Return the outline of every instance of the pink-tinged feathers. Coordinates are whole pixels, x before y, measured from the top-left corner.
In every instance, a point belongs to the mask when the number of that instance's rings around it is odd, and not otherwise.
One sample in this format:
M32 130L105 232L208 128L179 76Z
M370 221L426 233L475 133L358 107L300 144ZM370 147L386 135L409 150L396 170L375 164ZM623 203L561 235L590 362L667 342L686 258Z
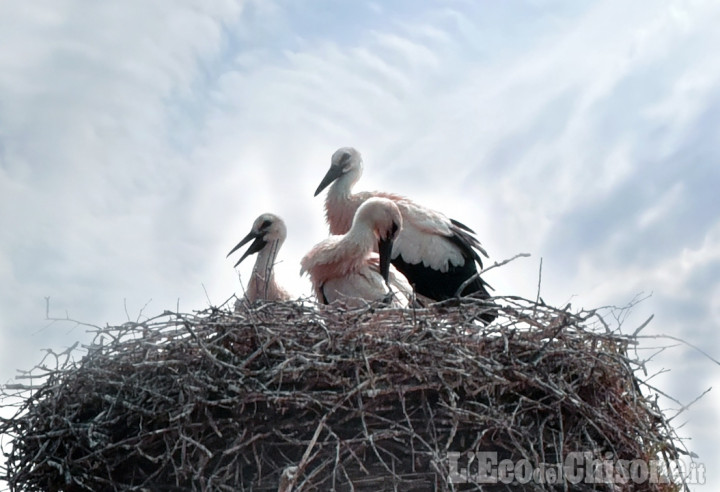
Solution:
M359 243L350 238L343 236L332 236L315 245L301 260L301 273L308 273L318 299L322 299L322 293L319 289L329 280L337 278L344 278L353 273L360 272L367 268L369 255L372 251L373 245L372 241Z
M364 200L359 199L358 195L353 195L345 197L332 194L332 187L327 196L325 204L326 219L329 226L330 234L335 235L339 235L346 234L349 230L354 216L357 209Z
M383 192L366 192L352 193L352 188L362 174L362 160L358 151L352 148L346 147L336 151L331 162L331 169L328 174L334 171L338 176L328 190L325 202L325 211L330 233L334 235L345 234L350 228L354 214L362 203L372 197L380 197L390 199L398 206L404 222L403 229L394 244L392 258L401 257L407 264L418 264L442 272L447 272L450 267L463 266L467 260L481 262L478 253L488 256L470 230L466 231L459 227L443 214L419 205L407 198L400 195ZM468 248L462 249L450 238L459 235Z
M379 239L393 239L402 225L402 219L398 209L391 201L377 198L366 202L355 214L348 232L343 235L333 235L314 246L301 261L301 272L309 275L316 296L320 302L330 302L341 301L348 305L355 305L383 299L389 292L386 284L380 273L378 256L373 251ZM401 275L393 270L393 275Z
M344 146L333 154L330 168L315 191L315 196L330 185L325 202L326 216L331 233L338 235L352 229L350 216L362 209L361 204L378 197L386 198L395 204L402 216L404 227L394 242L390 255L393 266L401 272L413 286L417 298L438 301L463 296L472 296L482 299L490 298L485 282L478 276L478 266L482 268L481 255L487 256L472 230L438 212L421 206L402 196L377 192L352 193L352 188L362 174L362 158L356 149ZM384 269L388 243L379 243L378 250L382 253ZM489 312L483 320L488 323L495 319L496 313Z

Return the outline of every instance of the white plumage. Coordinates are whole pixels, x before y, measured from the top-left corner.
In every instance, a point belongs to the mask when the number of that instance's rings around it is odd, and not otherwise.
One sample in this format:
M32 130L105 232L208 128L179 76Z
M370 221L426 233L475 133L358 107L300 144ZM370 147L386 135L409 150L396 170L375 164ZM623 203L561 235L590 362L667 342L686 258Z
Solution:
M412 289L403 277L390 264L390 254L392 243L402 227L402 217L396 205L390 200L382 198L374 198L365 202L357 211L347 233L343 235L333 235L314 246L301 262L301 273L307 273L310 277L317 299L324 304L339 302L351 307L359 306L370 302L395 299L391 302L395 305L406 305ZM378 248L379 254L373 251Z
M245 299L250 303L260 300L286 300L290 298L289 294L274 280L274 263L280 248L286 239L286 227L284 221L274 214L267 213L259 216L254 222L250 232L231 250L228 256L253 239L255 240L235 265L237 267L245 258L254 253L258 254L252 273L245 292Z
M418 294L433 300L441 300L453 298L463 283L477 274L476 264L483 268L480 254L488 256L471 229L459 222L449 218L441 213L422 206L400 195L382 192L366 192L352 193L352 188L362 174L362 159L360 153L352 147L342 147L333 154L330 168L315 192L316 196L324 189L330 185L325 202L326 216L331 234L344 234L349 230L354 213L365 201L373 197L381 197L392 201L399 208L403 221L403 227L394 244L391 257L393 265L406 276ZM482 280L478 276L467 285L460 294L486 298L490 297ZM495 314L489 314L486 321L494 320Z

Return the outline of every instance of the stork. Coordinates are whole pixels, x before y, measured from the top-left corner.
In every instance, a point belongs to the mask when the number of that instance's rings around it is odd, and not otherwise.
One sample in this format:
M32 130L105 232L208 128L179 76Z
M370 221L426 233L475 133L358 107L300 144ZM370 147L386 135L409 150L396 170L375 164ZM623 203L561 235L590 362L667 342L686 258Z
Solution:
M439 301L469 294L485 300L490 297L484 282L477 274L477 264L482 268L481 254L487 258L487 254L469 227L440 213L417 204L404 196L382 192L366 192L352 193L352 189L362 174L362 159L360 153L352 147L342 147L333 154L329 169L315 192L315 197L330 185L325 202L326 217L331 234L342 234L348 231L353 216L363 202L373 197L382 197L395 202L402 216L403 227L394 243L391 256L393 265L403 274L414 287L417 294L433 301ZM496 316L496 312L489 312L482 316L484 322L490 323Z
M389 300L398 295L411 296L412 289L405 279L390 264L390 254L392 250L392 244L402 227L402 218L398 207L390 200L383 198L371 198L358 207L348 231L343 235L333 235L317 244L301 260L301 274L307 273L310 277L317 299L324 304L339 302L349 307L359 307L369 302ZM407 304L401 299L394 298L392 305Z
M245 294L247 302L252 303L258 300L287 300L291 297L285 290L276 283L273 271L274 263L279 250L286 238L286 227L284 221L274 214L266 213L261 215L255 220L249 233L228 253L228 257L244 245L254 239L254 241L237 262L235 268L246 258L252 254L258 254Z

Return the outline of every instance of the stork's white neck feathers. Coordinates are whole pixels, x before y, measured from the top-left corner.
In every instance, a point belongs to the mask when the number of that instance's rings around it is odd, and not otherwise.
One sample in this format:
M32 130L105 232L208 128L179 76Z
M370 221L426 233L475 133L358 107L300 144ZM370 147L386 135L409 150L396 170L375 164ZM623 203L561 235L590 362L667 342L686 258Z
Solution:
M272 293L282 289L277 285L274 275L274 263L282 242L278 240L274 240L267 243L263 249L258 252L251 279L248 285L248 294L252 293L255 297L264 298L268 298Z

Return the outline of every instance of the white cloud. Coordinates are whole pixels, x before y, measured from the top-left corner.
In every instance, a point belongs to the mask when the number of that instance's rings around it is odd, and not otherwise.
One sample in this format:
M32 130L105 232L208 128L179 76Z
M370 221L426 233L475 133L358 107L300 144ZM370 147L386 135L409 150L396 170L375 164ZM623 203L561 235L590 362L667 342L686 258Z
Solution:
M652 225L656 225L658 221L662 220L670 211L674 207L683 199L688 199L684 194L684 188L682 183L675 183L672 187L660 196L656 203L651 205L638 217L637 224L640 228L645 228Z
M121 314L123 297L174 299L179 294L159 292L162 278L171 278L168 270L176 264L158 250L170 250L167 238L159 236L158 212L183 189L189 160L179 152L170 133L175 125L173 111L188 97L201 70L200 61L211 62L220 53L222 24L240 13L239 5L231 2L208 2L202 11L171 2L153 4L91 5L71 1L60 3L2 4L0 44L15 47L0 58L0 93L3 190L0 222L11 234L3 237L0 254L15 276L2 300L6 336L22 337L32 325L42 324L44 296L50 296L79 318ZM17 365L17 360L7 359L2 364ZM149 293L137 283L157 291Z

